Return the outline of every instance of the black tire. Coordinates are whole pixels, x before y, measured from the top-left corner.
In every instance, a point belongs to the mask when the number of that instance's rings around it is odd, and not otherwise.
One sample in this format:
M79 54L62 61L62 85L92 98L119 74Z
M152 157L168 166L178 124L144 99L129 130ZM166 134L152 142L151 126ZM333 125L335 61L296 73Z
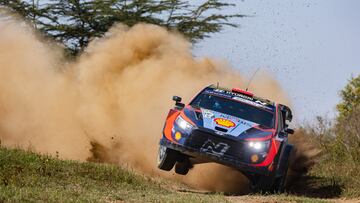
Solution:
M176 162L178 153L176 151L166 147L166 146L161 145L159 146L157 164L158 164L158 168L162 170L169 171L173 168Z
M275 179L275 174L271 176L263 176L259 175L255 176L252 176L249 178L250 182L250 188L253 192L268 193L283 193L285 189L285 185L287 173L289 167L290 159L291 159L293 146L291 145L286 145L285 151L280 163L279 169L279 173L277 174Z
M287 174L290 162L290 157L292 156L293 150L293 146L291 145L286 145L284 156L282 159L280 167L281 171L280 170L281 176L276 178L273 188L274 192L279 193L283 193L285 189L285 186Z
M290 158L292 151L293 146L291 145L286 145L285 152L281 160L281 162L279 168L279 174L278 174L275 179L275 175L271 176L262 176L260 175L251 177L250 180L250 188L253 192L268 193L283 193L285 189L285 185L287 173L289 166Z
M288 167L287 167L283 175L282 176L275 179L275 182L273 186L272 191L274 193L283 193L285 189L285 184L287 173Z
M250 188L253 192L258 193L271 193L272 187L274 182L274 178L271 176L266 176L259 175L252 177L250 180Z
M185 175L189 172L190 166L191 165L186 162L177 162L175 166L175 172L180 175Z

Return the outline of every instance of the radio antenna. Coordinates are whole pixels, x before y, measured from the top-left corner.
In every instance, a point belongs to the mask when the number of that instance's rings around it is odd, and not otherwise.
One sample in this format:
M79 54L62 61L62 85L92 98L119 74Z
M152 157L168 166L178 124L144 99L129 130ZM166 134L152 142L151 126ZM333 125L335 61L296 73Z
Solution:
M260 67L257 68L257 69L253 74L248 82L247 86L246 87L246 91L248 91L248 89L252 81L256 74L260 69Z

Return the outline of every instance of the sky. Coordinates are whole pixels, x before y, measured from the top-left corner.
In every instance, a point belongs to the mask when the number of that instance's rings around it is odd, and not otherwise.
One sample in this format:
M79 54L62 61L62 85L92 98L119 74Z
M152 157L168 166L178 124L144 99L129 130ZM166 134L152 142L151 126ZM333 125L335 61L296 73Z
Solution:
M197 56L208 56L227 61L246 76L250 77L260 66L260 71L269 73L277 79L288 94L291 100L296 122L313 122L317 116L324 116L330 119L336 116L336 104L340 101L339 92L346 84L352 75L356 76L360 74L360 0L317 0L311 1L289 0L249 0L237 1L233 0L236 6L222 11L226 13L235 13L252 15L253 17L235 19L231 21L240 25L239 29L227 27L220 33L214 34L209 38L195 45L193 53Z
M238 24L239 28L226 27L222 32L214 34L209 38L195 44L193 52L196 57L208 56L221 60L225 60L249 78L259 67L261 72L269 73L274 76L288 94L291 100L295 120L300 123L314 121L316 116L324 116L330 118L334 118L336 114L336 104L340 101L339 92L346 84L352 75L356 76L360 74L360 0L222 0L237 5L220 11L225 14L246 14L253 17L232 19L231 22ZM201 0L194 0L193 3Z

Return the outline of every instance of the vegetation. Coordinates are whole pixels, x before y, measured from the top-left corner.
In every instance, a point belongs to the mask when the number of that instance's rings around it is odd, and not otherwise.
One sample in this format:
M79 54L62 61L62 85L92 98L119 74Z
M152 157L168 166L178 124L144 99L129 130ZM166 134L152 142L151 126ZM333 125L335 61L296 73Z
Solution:
M340 93L342 100L338 106L339 115L334 124L326 121L327 120L319 118L319 121L316 127L311 130L311 134L315 135L318 144L322 151L322 155L320 160L314 167L312 173L316 174L322 177L327 177L332 179L335 184L342 185L342 192L344 196L353 196L360 197L360 115L360 74L357 78L352 78L346 86Z
M142 176L131 171L111 165L58 160L47 156L42 156L29 152L0 148L0 202L14 202L33 201L56 202L70 201L79 202L102 202L115 201L138 202L158 201L167 202L223 202L230 199L221 194L215 194L181 193L171 188L167 182ZM193 42L206 38L211 33L219 32L225 26L237 26L229 21L233 17L245 17L237 14L231 15L218 14L222 9L234 5L217 0L207 0L195 6L186 1L176 0L41 0L0 0L0 6L5 6L33 23L35 27L48 36L63 44L74 55L81 52L92 39L103 36L108 29L115 23L121 23L131 26L140 22L156 24L181 32ZM316 143L321 152L320 156L308 175L315 178L318 183L322 180L330 181L332 186L340 190L339 196L354 197L360 197L360 75L352 78L340 94L342 100L337 106L339 114L333 123L319 117L316 126L300 130L306 137L306 142ZM275 200L318 201L314 199L284 195L274 195Z
M360 105L360 75L356 77L352 77L349 81L349 82L344 89L340 93L342 100L337 106L337 108L339 112L339 118L342 119L346 119L347 117L351 117L352 112L357 110L357 112Z
M243 17L246 15L232 14L222 14L218 12L227 7L235 5L216 0L207 0L197 5L190 4L189 1L177 0L41 0L1 0L0 4L19 14L26 19L32 22L34 26L48 36L63 44L74 54L78 53L84 49L93 38L99 37L103 36L114 23L120 23L131 26L140 22L154 24L166 27L170 29L177 30L193 42L206 38L211 33L215 33L221 31L224 26L229 26L236 27L237 25L229 22L230 19L236 17Z
M192 192L185 189L179 191L175 188L182 188L182 186L173 181L171 183L163 179L146 177L129 170L112 165L61 160L47 156L42 156L34 153L16 149L6 149L0 147L0 202L233 202L249 202L253 201L266 202L281 202L285 201L298 202L326 202L326 199L322 199L284 194L267 196L258 195L232 196L225 196L224 194L212 193Z
M88 163L81 163L74 161L65 161L20 150L12 150L0 148L0 202L102 202L120 201L133 202L199 202L203 201L208 202L226 202L225 196L219 194L207 195L192 193L181 193L171 189L167 182L153 179L139 175L131 171L114 166L104 164Z

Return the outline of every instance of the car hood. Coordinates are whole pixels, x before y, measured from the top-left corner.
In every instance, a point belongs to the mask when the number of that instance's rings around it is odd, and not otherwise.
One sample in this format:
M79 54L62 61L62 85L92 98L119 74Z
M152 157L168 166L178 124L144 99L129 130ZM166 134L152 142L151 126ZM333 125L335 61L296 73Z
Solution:
M267 129L263 128L256 123L240 118L219 112L207 109L199 108L194 108L189 106L184 109L184 114L196 124L198 128L205 128L213 131L217 134L235 137L240 139L255 138L260 138L267 137L272 135L274 131L273 129Z

